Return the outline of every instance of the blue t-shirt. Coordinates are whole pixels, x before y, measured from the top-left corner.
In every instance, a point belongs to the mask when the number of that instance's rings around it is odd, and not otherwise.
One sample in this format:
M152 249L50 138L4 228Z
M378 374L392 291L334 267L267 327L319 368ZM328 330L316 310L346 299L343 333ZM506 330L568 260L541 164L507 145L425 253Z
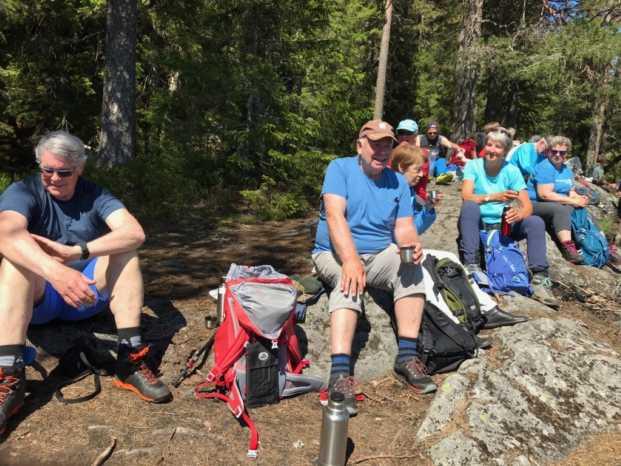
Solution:
M516 166L520 171L525 180L533 176L535 166L547 157L543 154L538 154L536 150L536 143L523 143L516 148L512 153L509 163Z
M97 238L110 231L104 220L113 212L124 207L122 203L106 190L101 188L89 181L79 178L74 195L70 200L64 201L56 199L45 190L39 175L35 175L10 185L0 197L0 211L15 211L25 216L28 222L28 231L66 245L73 245L82 241L87 242Z
M386 168L378 179L371 179L363 171L357 156L334 159L327 168L321 195L334 194L346 199L346 209L345 214L358 254L373 254L384 250L392 241L396 218L413 217L412 204L409 188L404 177L390 169ZM320 215L313 253L333 250L329 235L324 204L321 200Z
M553 191L559 194L568 195L574 184L574 175L571 169L563 164L558 170L547 158L536 165L534 172L534 176L529 180L528 185L529 197L533 200L537 200L537 185L546 184L553 184Z
M427 206L426 202L421 197L417 196L414 188L410 188L410 192L412 197L412 202L414 219L414 223L418 234L421 235L433 224L436 219L436 215L435 208Z
M474 194L481 195L485 195L510 190L518 192L526 188L526 184L518 168L510 163L505 162L496 176L492 177L487 175L484 166L485 158L478 158L467 162L464 171L463 179L473 181L474 187ZM499 201L497 202L488 202L480 204L481 219L484 223L489 224L499 223L501 220L502 212L505 204Z

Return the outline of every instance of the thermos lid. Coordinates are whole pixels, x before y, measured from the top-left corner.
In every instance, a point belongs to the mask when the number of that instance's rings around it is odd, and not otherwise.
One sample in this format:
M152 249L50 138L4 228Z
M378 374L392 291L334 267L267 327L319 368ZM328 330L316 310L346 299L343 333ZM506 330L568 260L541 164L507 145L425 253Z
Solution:
M336 402L343 402L345 398L343 393L337 391L333 391L330 395L330 397L331 401Z

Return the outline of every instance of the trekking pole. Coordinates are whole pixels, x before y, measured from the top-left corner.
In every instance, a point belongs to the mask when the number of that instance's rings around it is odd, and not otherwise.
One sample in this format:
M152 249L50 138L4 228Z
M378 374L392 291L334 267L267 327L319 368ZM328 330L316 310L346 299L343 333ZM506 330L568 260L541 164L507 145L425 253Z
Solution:
M187 359L184 369L183 367L179 374L172 382L173 387L177 388L184 380L193 374L204 364L211 349L214 343L216 331L215 330L211 336L203 346L198 349L193 351Z

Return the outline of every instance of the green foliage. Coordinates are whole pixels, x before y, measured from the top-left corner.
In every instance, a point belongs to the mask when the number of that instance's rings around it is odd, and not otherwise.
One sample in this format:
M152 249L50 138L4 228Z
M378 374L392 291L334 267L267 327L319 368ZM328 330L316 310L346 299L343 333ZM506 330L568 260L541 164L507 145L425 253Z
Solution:
M384 20L383 1L343 0L179 0L139 2L139 24L137 54L137 155L129 165L105 171L89 167L89 174L102 181L133 207L148 214L174 216L201 202L215 208L235 206L241 192L250 210L266 218L290 217L316 207L324 170L330 154L351 155L358 127L371 118L380 39ZM571 137L577 154L585 153L600 85L621 45L618 23L605 24L602 13L610 0L566 2L571 11L563 17L541 7L541 1L486 0L481 43L474 56L479 72L476 115L479 127L492 119L517 128L521 140L535 133L563 133ZM13 177L33 167L32 146L48 129L67 128L96 148L104 60L105 0L34 0L26 2L6 0L0 6L0 166ZM421 125L435 118L447 133L451 126L458 39L467 7L447 0L393 0L394 9L384 118L395 124L404 117L414 117ZM602 152L607 154L606 174L621 173L621 87L618 71L607 90L610 94Z
M0 194L12 183L10 175L4 172L0 172Z

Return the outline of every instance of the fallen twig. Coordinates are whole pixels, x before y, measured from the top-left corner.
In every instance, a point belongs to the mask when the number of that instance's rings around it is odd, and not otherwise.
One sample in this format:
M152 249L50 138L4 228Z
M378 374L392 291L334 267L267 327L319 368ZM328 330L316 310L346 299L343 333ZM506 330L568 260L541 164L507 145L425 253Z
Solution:
M368 461L380 459L405 459L420 458L420 455L376 455L370 456L360 458L356 460L348 462L351 464L357 464Z
M104 464L107 459L111 456L114 449L116 445L117 439L113 437L109 446L99 455L97 457L91 465L92 466L100 466Z

